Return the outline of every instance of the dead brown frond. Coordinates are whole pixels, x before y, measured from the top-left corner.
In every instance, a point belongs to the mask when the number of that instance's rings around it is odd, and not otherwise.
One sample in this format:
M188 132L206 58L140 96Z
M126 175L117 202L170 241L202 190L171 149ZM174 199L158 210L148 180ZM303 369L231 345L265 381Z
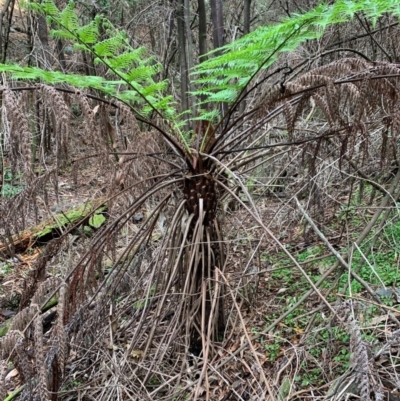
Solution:
M0 397L1 399L5 399L7 395L6 386L5 380L7 372L7 364L4 360L0 360Z
M26 384L24 391L25 395L33 393L33 384L32 379L34 376L34 372L33 368L28 351L29 349L28 341L22 337L19 337L15 345L15 348L17 357L15 360L15 364L22 378Z
M57 323L54 331L57 345L58 345L58 352L57 356L59 367L63 376L65 372L65 367L67 359L68 352L67 345L67 337L65 329L65 324L68 320L68 308L66 304L67 296L67 286L63 283L60 288L58 301L57 306ZM55 392L58 389L54 389Z
M49 261L56 255L60 248L64 240L63 238L56 238L51 241L47 244L45 248L35 261L24 283L24 290L21 296L20 305L20 309L26 307L31 300L33 296L37 293L37 289L38 285L44 281L46 276L46 266Z
M88 144L93 144L97 152L105 152L106 148L101 140L101 133L95 119L95 113L93 109L90 104L89 100L85 94L80 91L76 92L76 93L74 98L81 108L84 118L84 131L83 140Z
M0 355L0 359L3 360L7 359L15 350L15 346L16 346L18 340L23 336L21 332L19 331L10 329L4 337L0 338L0 346L1 344L0 350L1 354Z
M37 374L36 376L39 381L38 385L40 398L43 401L48 401L49 399L47 380L47 376L46 367L44 359L44 353L43 340L44 342L43 333L43 328L42 317L40 314L35 318L34 325L35 359L35 365Z
M63 98L57 90L51 86L43 84L39 85L43 101L49 110L52 110L54 118L53 121L53 129L55 130L56 150L58 158L66 160L68 156L69 123L70 117L70 113L69 108Z
M376 369L367 344L362 338L358 322L355 316L355 311L357 304L349 300L342 303L338 310L338 314L344 321L346 330L350 336L350 348L352 353L351 364L354 371L354 377L359 389L360 399L363 401L367 401L371 400L371 392L374 392L374 398L376 401L380 401L384 399L384 393L380 379L376 374Z
M26 307L19 312L14 318L11 324L10 329L10 330L14 330L23 332L27 327L30 323L31 324L33 319L37 313L38 309L37 310L37 305L32 305L27 307Z
M61 279L53 276L40 283L31 300L31 306L35 306L36 305L39 307L48 299L49 295L56 291L59 287L61 282Z
M32 135L29 128L29 124L22 105L13 91L7 88L3 88L3 103L2 108L5 119L8 123L9 139L7 142L10 149L12 172L15 176L18 164L22 163L24 172L26 173L26 178L29 182L32 177L32 165L31 142ZM4 123L2 127L7 127Z
M124 131L128 141L132 141L140 135L141 131L138 124L137 120L132 111L132 109L122 102L117 100L115 104L117 107L118 118L119 122L118 126Z

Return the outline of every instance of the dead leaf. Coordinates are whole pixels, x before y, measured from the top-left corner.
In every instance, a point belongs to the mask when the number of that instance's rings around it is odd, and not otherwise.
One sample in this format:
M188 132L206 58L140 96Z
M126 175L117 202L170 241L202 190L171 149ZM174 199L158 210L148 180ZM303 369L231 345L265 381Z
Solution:
M15 369L13 369L6 375L5 379L6 381L9 380L14 377L18 375L19 374L18 370L14 368Z
M142 358L144 355L144 351L136 349L137 350L132 350L131 355L134 358Z

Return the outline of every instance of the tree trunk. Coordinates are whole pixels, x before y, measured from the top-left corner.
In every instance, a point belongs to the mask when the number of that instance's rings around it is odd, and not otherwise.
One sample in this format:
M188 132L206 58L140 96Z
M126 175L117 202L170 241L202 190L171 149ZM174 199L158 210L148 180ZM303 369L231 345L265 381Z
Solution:
M244 0L244 14L243 31L244 36L250 32L250 24L251 4L251 0ZM239 110L239 114L243 114L245 110L246 106L246 99L244 98L240 103ZM245 97L247 92L243 92L243 97Z
M4 5L0 13L0 43L1 59L1 63L5 63L6 61L7 49L9 41L9 36L11 25L14 8L15 4L15 0L7 0Z
M198 30L199 36L199 62L205 61L207 57L205 55L207 52L207 22L205 2L204 0L198 0L198 20L199 18L198 26L199 32Z
M46 18L43 14L39 14L37 18L37 32L41 47L43 49L41 58L39 58L39 66L46 70L49 69L50 71L52 65L51 60L51 53L49 44L48 33L48 28Z
M217 49L224 45L224 34L223 11L223 5L222 0L211 0L210 5L211 3L211 15L213 26L213 40L214 48Z
M190 72L194 64L193 57L193 48L191 28L190 17L190 0L184 0L184 17L186 38L187 52L187 63L188 71ZM188 97L188 107L192 109L192 115L196 117L196 111L195 106L196 100L194 96L190 94ZM195 90L191 81L190 75L188 73L188 88L191 94ZM192 128L194 127L189 127Z
M207 52L207 20L205 2L204 0L198 0L198 29L199 51L199 62L205 61L207 58L206 54ZM199 97L203 103L206 97L203 95ZM207 104L204 104L204 108L208 109Z
M179 54L180 58L181 88L181 111L187 110L189 109L188 94L187 96L188 88L188 73L186 53L185 27L184 18L184 0L178 0L177 7L177 28L178 34ZM189 129L189 127L186 128Z
M222 0L211 0L210 5L211 3L211 17L213 25L213 39L214 49L220 49L224 44L224 33L223 10L223 5ZM226 119L223 118L227 116L228 108L226 103L222 103L220 107L221 112L222 116L222 120L226 124ZM214 54L218 55L222 52L218 51ZM221 124L222 129L225 124Z

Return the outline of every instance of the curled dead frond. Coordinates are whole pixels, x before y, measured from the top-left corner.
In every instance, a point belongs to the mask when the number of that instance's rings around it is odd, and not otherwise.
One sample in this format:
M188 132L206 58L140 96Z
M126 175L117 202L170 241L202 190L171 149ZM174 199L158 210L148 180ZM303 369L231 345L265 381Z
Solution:
M136 118L133 113L130 107L129 107L123 102L117 100L116 103L119 116L120 124L122 123L124 129L129 135L129 139L132 140L138 135L139 135L141 131L138 125Z
M7 371L7 364L5 360L0 360L0 399L5 399L7 395L7 393L5 383L5 379Z
M22 333L19 331L10 329L4 337L0 338L0 359L7 359L12 353L15 349L16 344L18 340L18 339L22 337Z
M40 83L39 87L41 91L43 100L47 107L51 110L53 110L55 116L56 126L53 127L56 132L55 134L57 150L57 154L58 158L65 159L68 157L68 147L69 127L70 113L69 108L63 98L60 94L54 87Z
M39 380L38 387L41 401L49 401L48 392L47 377L46 366L44 362L45 358L44 359L43 336L43 328L42 317L40 314L35 318L34 327L35 355L36 376L37 376Z
M41 283L40 284L33 297L32 296L31 305L32 306L36 305L40 307L46 300L47 300L48 296L58 288L61 282L61 279L53 276L54 277L50 277Z
M67 338L65 328L65 323L68 317L67 314L68 308L66 307L66 303L67 287L64 283L60 288L59 297L57 307L57 323L54 332L55 333L53 341L57 343L58 351L57 357L60 369L63 375L65 370L65 366L67 357Z
M352 367L354 370L354 376L360 392L360 399L363 401L367 401L371 400L371 392L373 392L376 401L381 401L384 396L383 389L379 377L376 376L376 370L373 359L370 356L370 352L368 348L368 344L362 339L361 333L357 319L355 317L355 310L358 305L350 300L347 300L341 304L337 311L339 316L343 319L346 330L350 336L350 349L352 353L351 362Z
M26 328L32 321L38 310L36 305L31 305L21 310L14 318L9 329L12 330L24 331Z
M11 161L15 169L18 163L22 161L28 181L32 176L32 161L31 146L32 136L29 127L28 121L23 111L23 108L14 91L4 87L3 92L3 114L5 114L6 118L10 125L9 145L7 144L10 148Z
M95 120L95 115L93 109L90 104L89 100L85 94L78 90L75 95L75 99L81 108L84 118L84 142L93 144L93 145L97 152L101 152L107 150L101 140L101 132L99 131L99 127Z
M32 390L31 386L32 382L31 380L33 376L33 371L28 353L28 343L23 337L19 337L15 345L16 355L17 353L16 363L15 363L17 367L22 379L28 384L29 391L31 392Z
M50 259L56 255L60 248L65 238L57 238L50 241L46 246L43 252L38 256L33 264L32 268L29 272L28 276L25 280L25 288L21 296L20 309L26 307L31 300L34 295L36 296L38 285L44 281L46 274L46 266ZM42 299L41 296L38 295L39 299ZM32 303L38 303L32 301Z

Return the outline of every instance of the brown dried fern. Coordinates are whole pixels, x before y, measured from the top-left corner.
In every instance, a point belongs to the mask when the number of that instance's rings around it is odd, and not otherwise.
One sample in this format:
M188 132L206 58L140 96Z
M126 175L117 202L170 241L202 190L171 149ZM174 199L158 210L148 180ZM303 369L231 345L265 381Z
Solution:
M97 152L101 152L106 150L106 145L105 147L101 140L101 134L98 125L95 120L95 115L93 110L86 95L80 91L76 91L75 98L76 102L80 105L83 115L85 119L84 124L84 132L85 142L93 144Z
M27 306L30 302L37 289L39 283L43 282L45 278L46 274L46 266L49 261L57 254L64 240L62 237L51 240L46 246L44 250L37 258L33 264L32 268L29 272L28 277L25 279L24 286L25 287L21 297L20 306L20 310Z
M7 88L3 88L3 111L10 125L10 135L11 161L13 164L13 169L15 170L19 162L22 160L27 180L31 179L33 174L32 171L31 136L28 121L23 111L22 105L13 91Z
M352 353L351 364L354 371L355 380L359 388L361 401L371 401L371 393L373 390L375 401L380 401L384 399L384 394L383 389L378 377L374 374L377 370L374 364L373 358L371 358L367 343L362 339L361 332L354 314L354 308L357 308L358 304L349 300L343 302L338 309L338 315L343 319L346 330L350 336L350 349Z
M12 354L15 349L16 344L18 340L22 337L23 337L22 333L20 331L12 330L10 329L4 337L0 338L0 359L6 359Z
M39 87L41 91L43 100L47 107L54 112L56 125L54 127L57 150L57 159L67 160L68 154L69 125L70 113L68 106L61 95L54 87L40 83Z
M67 338L65 329L65 325L67 316L66 306L67 292L67 285L63 284L60 289L58 302L57 307L57 323L54 332L57 338L56 341L58 344L58 359L61 371L64 373L67 356Z
M0 360L0 399L5 399L7 395L7 392L5 383L5 379L7 371L7 365L6 361L2 360Z
M115 103L117 105L118 109L120 124L123 123L124 131L129 132L129 139L134 139L141 131L137 122L136 118L133 113L130 107L129 107L123 102L117 100Z
M15 364L18 370L21 377L25 382L27 387L26 391L32 393L31 383L32 384L33 371L28 353L28 345L26 340L22 337L19 337L15 345L15 348L17 356L15 360Z
M37 312L37 306L31 305L21 310L14 318L9 329L12 330L24 331L29 324L31 323Z
M45 401L49 400L48 388L47 381L47 375L44 356L43 341L43 328L42 317L40 314L36 317L34 325L35 357L36 375L39 381L38 385L39 393L41 401Z
M44 302L48 299L49 295L58 289L61 283L61 279L53 276L54 277L50 277L41 283L40 284L33 297L32 298L31 302L31 306L38 305L36 306L41 307Z

